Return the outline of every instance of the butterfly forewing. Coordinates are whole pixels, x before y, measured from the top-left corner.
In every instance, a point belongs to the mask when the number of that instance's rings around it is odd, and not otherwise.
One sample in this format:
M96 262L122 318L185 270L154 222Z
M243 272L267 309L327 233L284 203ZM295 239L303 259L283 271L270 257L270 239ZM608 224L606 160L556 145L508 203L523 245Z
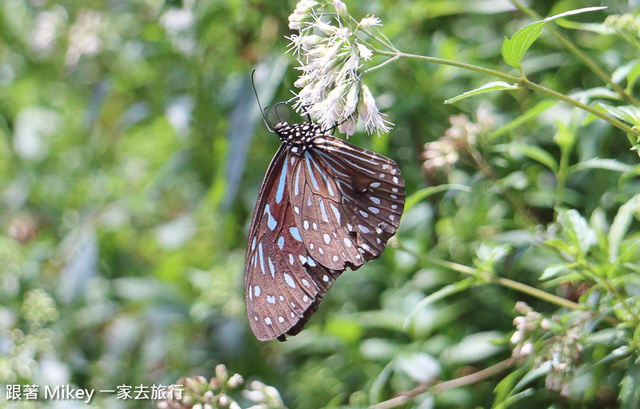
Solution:
M249 239L245 273L245 292L248 317L252 330L259 340L270 340L288 332L297 333L317 308L321 298L340 272L333 272L315 262L306 250L294 219L288 191L285 187L287 175L290 171L285 149L281 148L276 155L265 178L253 216Z

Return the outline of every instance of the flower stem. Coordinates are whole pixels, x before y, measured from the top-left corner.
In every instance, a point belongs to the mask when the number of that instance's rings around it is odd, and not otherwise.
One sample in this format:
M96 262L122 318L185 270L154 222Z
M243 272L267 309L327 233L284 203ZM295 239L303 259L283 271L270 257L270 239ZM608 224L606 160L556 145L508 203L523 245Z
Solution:
M519 282L501 277L492 277L492 281L500 284L506 287L519 291L560 306L579 311L584 311L585 309L582 305L546 292Z
M370 406L370 409L389 409L401 406L418 396L426 392L437 393L443 392L447 390L476 383L499 374L511 366L516 362L510 358L482 370L450 380L440 382L430 386L426 383L422 383L411 391L401 392L391 399Z
M620 121L590 106L586 105L563 94L527 80L527 78L514 76L490 69L474 65L440 58L411 54L400 52L389 52L381 50L374 50L375 54L393 57L409 59L445 65L453 66L493 76L543 94L549 97L554 98L586 111L608 122L612 125L624 131L637 137L640 136L640 132L632 128Z
M606 121L624 131L635 136L640 136L640 132L632 128L620 121L590 106L584 104L556 91L547 88L532 82L526 79L522 79L520 82L521 85L530 89L544 94L548 96L562 101L584 110Z
M597 76L605 83L608 85L624 99L636 106L640 105L639 101L631 95L622 87L611 80L610 76L572 42L564 36L559 33L553 26L547 24L546 29L571 53L579 59ZM542 17L533 10L522 4L517 0L511 0L511 3L522 12L535 20L542 20Z
M417 254L413 253L429 263L453 270L463 274L477 277L485 281L501 285L505 287L525 293L558 306L580 311L586 310L582 305L519 282L505 278L483 273L476 269L471 267L453 262L432 257L427 255ZM405 251L412 252L400 244L398 247Z
M520 77L513 76L494 70L483 67L465 63L439 58L400 52L391 52L380 50L373 50L374 54L416 60L444 65L448 65L482 73L500 78L506 81L516 83L520 81Z
M397 57L393 57L373 67L369 68L365 70L360 73L360 78L373 71L381 68L386 65L395 61L399 58Z

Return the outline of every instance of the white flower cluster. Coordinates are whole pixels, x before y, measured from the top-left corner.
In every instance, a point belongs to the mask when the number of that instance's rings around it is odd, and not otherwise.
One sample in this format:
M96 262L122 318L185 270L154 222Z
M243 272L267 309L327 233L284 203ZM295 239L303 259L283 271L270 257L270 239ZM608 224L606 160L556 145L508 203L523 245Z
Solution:
M215 367L215 377L208 380L202 376L195 376L178 380L176 384L169 387L167 399L156 402L157 409L216 409L220 408L241 409L240 405L237 401L240 395L246 400L254 404L247 409L286 409L277 389L257 381L252 381L249 385L245 385L243 377L237 373L230 375L225 365L221 364ZM244 385L241 391L236 390Z
M373 17L364 18L358 22L349 15L345 3L339 0L327 1L302 0L298 3L294 12L289 16L289 27L300 32L287 37L291 42L289 47L299 59L301 75L294 85L302 90L294 98L296 107L313 116L327 130L337 125L339 130L348 136L355 133L358 117L362 120L368 133L389 131L392 124L383 117L370 90L360 79L361 60L366 61L371 59L373 52L364 39L370 28L381 25L380 19ZM322 9L331 4L336 13L322 14ZM327 15L334 17L327 19Z

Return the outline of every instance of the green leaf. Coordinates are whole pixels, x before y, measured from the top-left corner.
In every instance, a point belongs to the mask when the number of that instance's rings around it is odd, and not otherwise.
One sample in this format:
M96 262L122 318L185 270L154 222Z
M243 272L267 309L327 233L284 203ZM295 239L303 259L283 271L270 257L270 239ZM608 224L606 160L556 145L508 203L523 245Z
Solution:
M546 267L543 273L540 277L540 280L544 281L559 277L560 276L572 273L572 269L567 268L567 264L563 263L561 264L557 264Z
M620 83L627 78L630 73L638 63L640 61L636 59L637 60L632 60L616 68L614 72L611 75L611 81L616 84Z
M623 358L629 355L631 349L628 345L624 345L617 348L603 358L598 361L597 364L602 364L618 361Z
M512 395L506 400L504 404L501 408L506 408L510 407L517 402L524 399L528 398L534 394L535 392L534 388L529 388L523 391Z
M546 361L536 368L534 368L524 375L520 381L516 385L513 389L512 393L519 391L530 382L538 378L547 374L551 369L551 361Z
M630 93L632 93L632 91L637 81L640 76L640 61L636 60L635 63L626 78L627 80L627 85L626 90Z
M491 139L506 133L534 119L539 115L557 104L559 102L556 100L543 100L538 103L533 107L529 109L523 114L492 132L490 135Z
M494 389L494 396L495 394L494 403L491 409L498 409L502 407L501 405L508 397L511 393L514 386L516 382L520 377L523 369L518 369L503 378L497 385Z
M553 248L558 251L567 253L571 253L571 246L565 241L559 238L553 238L555 239L550 239L545 241L546 245Z
M581 162L577 164L570 167L569 172L571 173L584 170L593 169L599 169L615 171L620 172L627 172L631 173L640 174L640 170L638 167L626 164L619 161L615 159L601 158L593 158Z
M382 401L384 394L385 387L390 378L393 373L393 361L388 364L383 369L374 380L372 384L369 392L369 396L370 402L374 403L378 403Z
M465 98L488 92L496 91L511 90L516 90L520 88L516 83L512 85L502 81L495 81L486 84L478 88L463 93L455 97L448 99L443 102L447 105Z
M522 69L521 65L526 52L541 34L542 27L545 23L555 19L577 14L604 9L605 7L590 7L568 11L530 24L520 29L510 38L505 38L502 47L502 55L505 62L518 70Z
M640 367L637 361L630 364L625 375L620 383L620 391L619 396L621 405L620 406L621 409L637 409L640 405Z
M640 212L640 195L636 195L627 202L621 206L613 221L608 235L609 251L609 262L613 264L616 262L620 254L620 246L627 233L634 216Z
M556 173L558 172L558 164L554 157L546 151L539 147L534 145L530 145L513 143L511 144L499 145L493 148L495 151L502 152L509 151L512 155L515 153L519 153L544 165Z
M636 126L640 126L640 108L633 106L629 105L625 106L619 106L615 107L607 104L599 103L595 105L598 106L605 110L609 114L615 117L632 125Z
M568 210L564 209L559 209L558 221L562 228L563 235L570 246L577 249L580 255L584 257L591 246L592 246L594 237L593 233L588 225L587 221L577 210L573 209Z
M519 30L513 35L511 39L505 38L502 47L502 55L505 62L515 68L520 70L522 61L526 52L541 34L542 27L545 23L542 21L541 21L527 25Z
M426 198L432 195L443 191L452 190L459 190L467 192L470 192L471 190L468 186L456 184L443 184L436 186L428 187L420 190L414 193L406 199L404 211L405 213Z
M596 87L588 89L570 93L569 96L570 98L584 102L588 102L588 100L599 99L605 99L620 100L620 97L618 93L609 89L605 87Z

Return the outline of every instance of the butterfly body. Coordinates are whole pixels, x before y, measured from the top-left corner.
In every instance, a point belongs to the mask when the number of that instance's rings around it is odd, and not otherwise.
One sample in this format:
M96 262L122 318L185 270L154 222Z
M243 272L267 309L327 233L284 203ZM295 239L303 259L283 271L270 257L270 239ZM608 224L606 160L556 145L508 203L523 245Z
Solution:
M325 132L320 125L315 124L312 122L307 122L291 125L286 122L280 122L274 126L274 131L280 138L284 144L290 146L291 153L302 155L311 146L313 139L326 133Z
M268 340L297 334L317 309L324 294L339 275L348 267L354 270L381 254L388 240L396 232L404 206L404 181L395 162L385 157L347 143L331 135L319 125L309 121L298 124L279 123L273 126L282 143L270 165L262 185L251 223L246 261L245 286L247 313L252 330L259 340Z

